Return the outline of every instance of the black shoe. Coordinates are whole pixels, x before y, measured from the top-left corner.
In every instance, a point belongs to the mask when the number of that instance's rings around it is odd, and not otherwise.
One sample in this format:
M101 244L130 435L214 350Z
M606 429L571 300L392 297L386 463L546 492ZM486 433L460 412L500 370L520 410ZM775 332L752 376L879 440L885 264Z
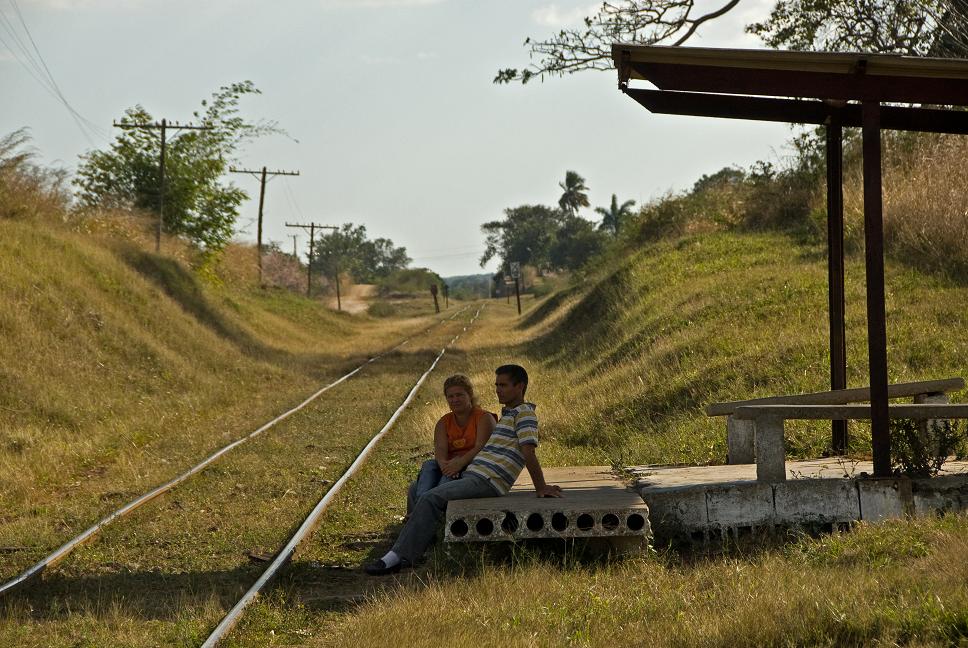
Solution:
M399 572L402 568L410 566L409 561L402 559L393 566L387 567L384 561L381 559L363 566L364 571L369 575L376 576L380 576L392 574Z

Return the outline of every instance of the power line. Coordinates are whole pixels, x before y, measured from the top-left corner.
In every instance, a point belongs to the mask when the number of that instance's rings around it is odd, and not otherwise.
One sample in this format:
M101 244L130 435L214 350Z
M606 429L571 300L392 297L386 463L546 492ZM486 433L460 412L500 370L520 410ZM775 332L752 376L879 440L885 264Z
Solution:
M94 143L91 133L104 139L109 139L108 133L75 109L59 86L37 45L16 0L10 0L10 4L21 26L26 39L18 33L17 26L0 7L0 25L17 48L12 47L4 38L0 40L18 62L53 98L64 106L82 134L93 147ZM19 50L19 56L15 50Z
M264 165L260 171L256 170L229 168L230 172L235 173L243 173L252 175L260 179L260 189L258 213L257 242L258 267L259 275L259 282L261 287L263 280L262 250L263 210L265 194L265 189L267 182L267 176L271 179L277 176L299 176L299 171L268 171Z

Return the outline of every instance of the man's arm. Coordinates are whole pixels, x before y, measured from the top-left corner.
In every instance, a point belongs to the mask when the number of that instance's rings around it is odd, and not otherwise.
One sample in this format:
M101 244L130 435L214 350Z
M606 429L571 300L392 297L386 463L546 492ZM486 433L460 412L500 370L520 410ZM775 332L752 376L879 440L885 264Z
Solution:
M561 490L560 486L554 485L549 485L545 483L543 472L536 454L536 445L530 444L522 444L520 448L525 460L525 463L534 485L537 497L561 497Z
M471 450L453 459L448 467L456 474L464 470L471 462L478 453L486 444L496 424L490 415L484 414L478 418L475 445Z

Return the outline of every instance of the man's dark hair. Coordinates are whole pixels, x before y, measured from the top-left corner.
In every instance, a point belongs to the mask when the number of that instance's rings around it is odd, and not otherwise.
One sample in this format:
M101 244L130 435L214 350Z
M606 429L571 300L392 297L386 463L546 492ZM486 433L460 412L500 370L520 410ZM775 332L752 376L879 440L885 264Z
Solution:
M495 375L505 375L509 376L514 384L524 383L524 389L522 393L526 392L528 381L528 376L527 372L522 366L514 364L508 364L498 367L495 371Z

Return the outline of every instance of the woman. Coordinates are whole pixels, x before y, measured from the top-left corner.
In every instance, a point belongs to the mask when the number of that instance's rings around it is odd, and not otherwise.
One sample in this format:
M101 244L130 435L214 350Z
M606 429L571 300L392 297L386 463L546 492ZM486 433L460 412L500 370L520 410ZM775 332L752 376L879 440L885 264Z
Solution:
M451 411L440 418L435 427L434 436L435 457L422 465L417 480L408 491L408 510L423 493L447 481L460 478L461 473L487 441L497 422L493 415L481 409L469 378L461 374L455 374L444 380L444 394Z

